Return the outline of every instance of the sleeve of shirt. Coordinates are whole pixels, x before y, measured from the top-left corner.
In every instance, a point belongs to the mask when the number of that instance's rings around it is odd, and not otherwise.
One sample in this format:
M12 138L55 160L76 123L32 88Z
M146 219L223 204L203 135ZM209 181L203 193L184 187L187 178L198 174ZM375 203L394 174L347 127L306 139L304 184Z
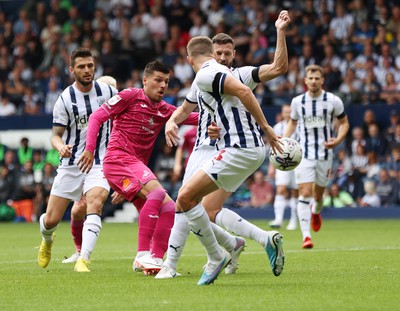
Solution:
M192 83L191 87L188 94L187 93L186 99L189 103L193 104L197 104L197 92L198 88L196 87L195 83Z
M102 105L102 108L113 118L117 115L121 113L130 105L135 101L138 95L139 91L139 89L133 88L128 88L130 89L125 89L115 95Z
M106 120L110 119L110 114L104 109L104 105L103 105L93 113L90 115L88 125L86 136L86 145L85 150L89 151L93 153L96 147L96 143L98 134L101 126Z
M218 70L218 68L214 68L208 67L198 72L195 79L196 84L200 91L209 92L216 94L224 94L224 83L227 75L228 74Z
M296 120L296 122L299 118L299 115L298 114L296 101L295 99L297 98L294 98L291 103L291 108L290 117L292 120Z
M259 67L249 66L245 66L243 67L237 68L238 72L238 77L241 82L247 86L252 90L254 90L257 86L259 82L261 82L259 79Z
M53 126L67 126L69 117L67 109L63 100L62 95L60 95L57 100L54 106L53 111Z
M334 95L334 113L333 113L336 118L344 113L344 105L342 101L338 96Z

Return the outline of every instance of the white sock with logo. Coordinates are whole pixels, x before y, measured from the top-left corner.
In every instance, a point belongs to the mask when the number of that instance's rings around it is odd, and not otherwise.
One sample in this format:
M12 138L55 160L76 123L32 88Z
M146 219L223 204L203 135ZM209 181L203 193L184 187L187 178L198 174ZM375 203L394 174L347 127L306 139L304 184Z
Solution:
M82 234L82 245L80 257L87 261L90 259L90 256L94 249L96 243L99 236L102 225L101 223L101 219L100 215L96 214L90 214L89 216L88 214L84 223Z
M307 237L311 237L311 232L310 228L311 222L311 217L310 202L312 199L312 197L307 197L307 198L300 196L298 201L297 212L299 220L300 226L301 231L303 236L303 240Z

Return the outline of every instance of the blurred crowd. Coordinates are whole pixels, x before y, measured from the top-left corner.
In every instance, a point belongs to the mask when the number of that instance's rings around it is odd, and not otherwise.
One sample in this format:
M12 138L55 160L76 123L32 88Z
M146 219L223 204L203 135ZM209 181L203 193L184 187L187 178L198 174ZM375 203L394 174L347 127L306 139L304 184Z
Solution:
M288 9L292 22L287 31L287 42L289 57L289 70L286 74L257 87L255 93L262 106L289 104L293 97L304 91L303 77L305 66L319 63L325 70L325 89L341 97L346 106L382 103L391 111L391 124L380 124L372 117L365 116L364 127L353 128L347 144L339 149L332 181L342 190L350 193L358 206L362 205L362 198L365 194L364 181L373 181L373 189L378 192L389 187L378 185L387 177L392 181L395 194L389 204L399 204L400 128L399 124L400 86L400 0L355 0L349 1L315 0L296 1L292 0L147 0L38 0L0 2L0 116L52 114L53 106L61 91L72 82L68 69L70 52L80 46L90 48L96 60L95 79L105 74L117 78L119 89L141 86L141 73L146 63L157 58L170 66L170 81L165 100L172 105L179 105L186 95L194 76L193 70L186 61L186 45L191 37L200 35L211 36L222 31L232 36L236 44L235 66L251 65L256 66L273 61L276 41L275 20L282 9ZM10 163L14 163L20 183L33 178L35 185L25 195L35 199L37 206L43 205L47 194L46 186L58 163L56 151L37 150L21 160L20 150L5 151L4 146L0 146L1 179L0 188L4 187L6 177L13 169ZM244 187L234 200L244 206L251 201L251 187ZM167 151L160 147L159 157L174 157L174 150ZM17 187L13 187L13 200L18 202ZM266 181L273 186L273 176L264 176ZM165 179L171 178L171 173L166 165ZM5 199L1 190L0 202ZM48 154L54 163L47 159ZM40 174L43 181L38 182Z
M13 1L21 4L6 12L4 3L0 9L0 115L19 114L51 114L54 101L71 79L68 69L70 52L80 45L91 49L97 60L96 77L109 74L118 80L119 88L140 85L141 71L149 60L160 59L171 67L171 81L167 101L173 104L179 104L193 78L193 72L186 60L186 44L191 37L201 35L211 36L221 31L231 35L236 43L236 65L258 65L272 62L276 40L275 21L281 9L289 10L292 22L287 32L290 65L288 73L258 87L256 93L262 105L279 105L290 102L291 98L304 90L303 78L305 66L315 63L322 65L326 72L325 89L337 93L347 105L381 102L392 104L400 102L400 1L370 0L337 1L329 0L282 1L236 0L110 0L54 0L32 1Z

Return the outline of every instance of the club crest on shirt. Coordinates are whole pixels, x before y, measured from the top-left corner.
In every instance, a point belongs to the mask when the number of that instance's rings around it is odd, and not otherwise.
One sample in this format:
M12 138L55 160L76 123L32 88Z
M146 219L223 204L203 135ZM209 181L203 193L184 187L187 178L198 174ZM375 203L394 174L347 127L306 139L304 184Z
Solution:
M114 96L108 100L105 104L110 110L111 108L111 106L115 105L117 103L121 100L121 97L118 95L116 95Z
M97 100L99 107L106 101L104 97L101 97L97 98Z
M149 125L151 128L154 124L154 120L153 117L150 117L149 120Z

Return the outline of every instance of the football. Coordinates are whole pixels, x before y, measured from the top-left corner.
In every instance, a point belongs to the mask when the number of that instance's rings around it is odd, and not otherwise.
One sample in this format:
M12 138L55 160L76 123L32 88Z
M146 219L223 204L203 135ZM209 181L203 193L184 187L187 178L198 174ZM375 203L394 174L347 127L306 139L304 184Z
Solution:
M279 139L282 144L282 148L284 152L275 154L271 148L269 155L269 159L276 169L283 171L290 171L296 168L300 163L302 159L302 151L299 143L295 140L291 138L284 137Z

